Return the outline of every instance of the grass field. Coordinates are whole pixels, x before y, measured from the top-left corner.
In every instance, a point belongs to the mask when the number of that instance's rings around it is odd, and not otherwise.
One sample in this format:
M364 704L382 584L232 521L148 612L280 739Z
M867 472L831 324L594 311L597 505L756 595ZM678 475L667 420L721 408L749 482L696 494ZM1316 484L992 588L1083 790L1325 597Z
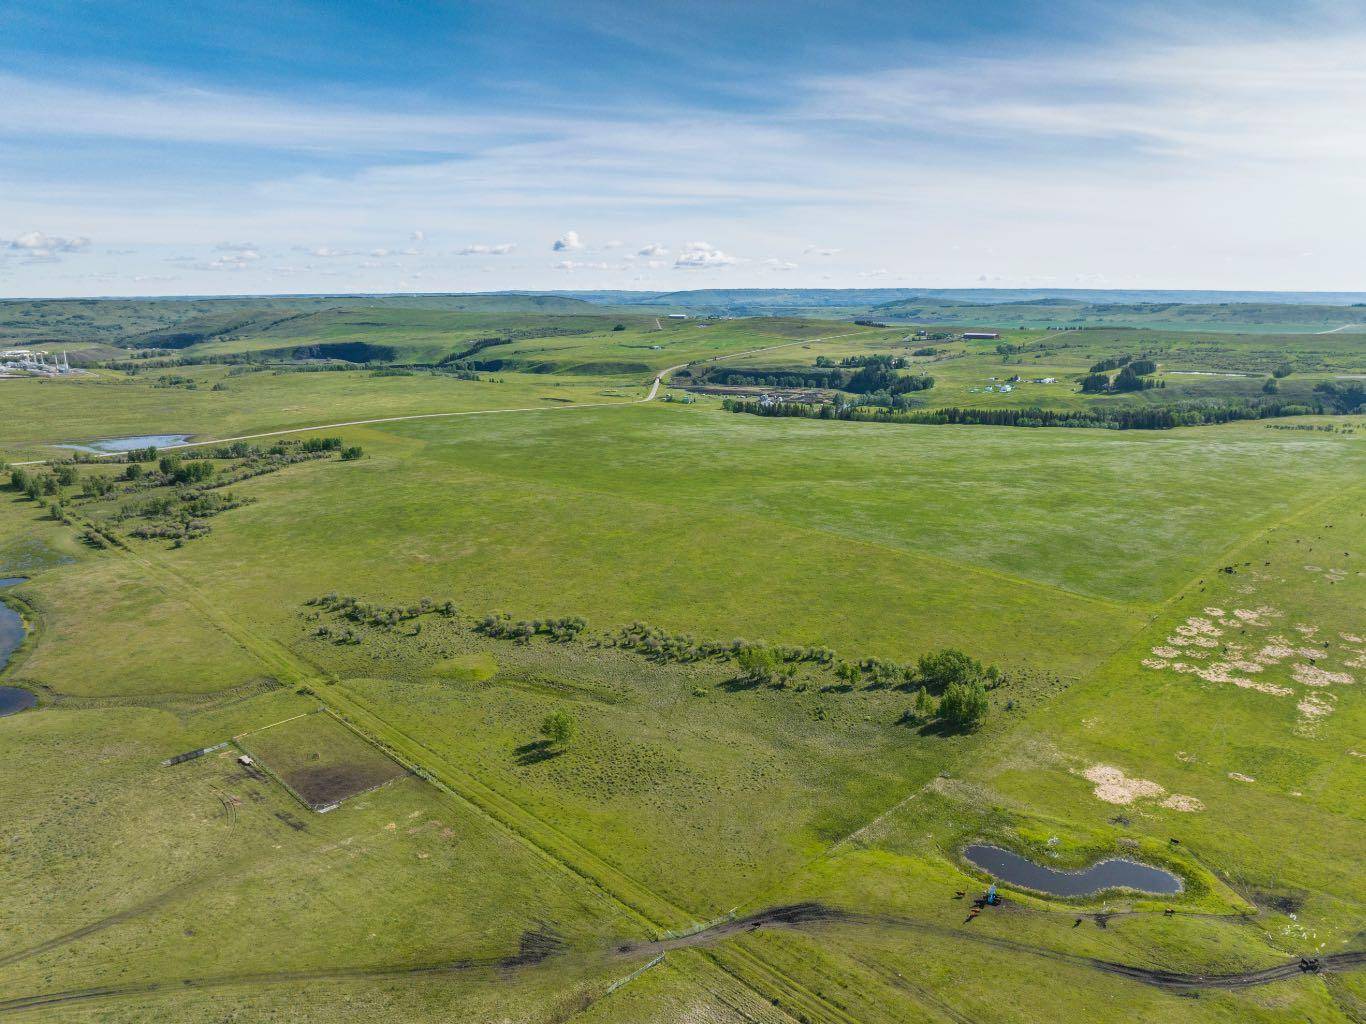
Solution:
M1366 654L1366 465L1362 416L1311 416L1159 431L918 426L731 415L715 400L638 402L659 369L717 355L762 368L906 349L906 333L810 319L648 324L616 312L602 332L523 337L481 352L519 364L472 379L208 364L0 385L21 414L0 428L4 456L43 458L55 442L175 430L212 438L423 412L525 410L325 429L359 458L280 447L282 461L253 476L251 455L211 458L218 490L176 482L153 462L131 480L120 462L81 466L47 495L0 488L0 576L28 575L19 595L33 632L2 678L39 693L39 709L0 719L1 1018L41 1020L880 1021L1358 1021L1366 980L1342 956L1360 952ZM1009 330L1022 354L955 340L930 361L932 404L1022 402L1021 394L977 391L990 376L1059 376L1029 397L1058 407L1237 395L1278 357L1295 363L1286 392L1361 371L1363 352L1353 337L1190 336ZM321 308L305 323L237 328L202 345L263 351L318 339L391 345L427 360L455 348L449 317L465 317L469 334L556 325L587 314L381 308L368 328L351 311ZM1176 873L1184 887L1174 898L1117 889L1071 901L1005 885L1005 905L971 910L988 879L962 856L970 842L993 842L1064 870L1124 856ZM917 713L914 675L878 672L952 646L997 667L981 729L961 732ZM1155 351L1168 387L1133 396L1079 396L1074 379L1101 357ZM134 537L149 509L226 495L188 535ZM733 641L831 650L788 658L777 675L746 676ZM1250 987L1184 978L1281 970L1287 977ZM696 654L634 642L645 622ZM1250 375L1183 382L1181 368ZM197 388L152 386L162 372L193 378ZM557 713L574 725L567 741L544 732ZM1327 957L1323 974L1300 974L1299 956ZM205 755L163 768L173 754L221 744Z

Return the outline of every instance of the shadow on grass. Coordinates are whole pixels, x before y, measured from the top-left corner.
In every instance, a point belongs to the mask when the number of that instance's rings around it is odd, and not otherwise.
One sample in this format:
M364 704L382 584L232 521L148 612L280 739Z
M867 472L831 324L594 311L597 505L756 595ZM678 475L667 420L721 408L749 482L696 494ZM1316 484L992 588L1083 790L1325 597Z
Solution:
M554 759L562 755L564 750L556 747L548 740L543 739L524 744L515 748L516 760L519 765L531 765Z
M726 680L718 684L720 688L728 692L739 692L751 690L758 688L761 684L760 680L746 676L738 676L733 678Z
M897 720L897 724L914 730L917 735L943 737L965 735L975 730L965 729L938 718L931 719L927 721L923 720L912 711L907 711Z

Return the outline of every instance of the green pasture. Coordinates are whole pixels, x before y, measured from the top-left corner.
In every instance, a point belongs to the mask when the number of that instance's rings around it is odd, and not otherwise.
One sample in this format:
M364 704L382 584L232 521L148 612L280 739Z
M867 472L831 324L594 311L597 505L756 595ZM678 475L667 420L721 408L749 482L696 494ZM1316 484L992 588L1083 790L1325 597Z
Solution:
M205 352L361 340L431 360L482 332L581 317L594 333L520 339L482 352L517 364L477 380L202 365L1 384L0 454L43 458L53 443L153 432L218 437L423 412L525 410L327 429L364 455L303 461L229 486L246 504L212 516L197 540L134 540L122 505L150 495L133 484L85 498L80 478L120 473L121 465L84 466L60 492L69 524L12 487L0 487L0 574L31 577L13 592L33 630L2 679L38 692L40 708L0 720L0 1017L34 1021L327 1020L828 1022L877 1021L1352 1022L1366 996L1361 973L1300 976L1255 988L1177 993L1106 971L1105 964L1219 975L1359 949L1366 665L1366 466L1360 417L1310 417L1154 432L912 426L729 415L714 401L636 403L660 368L720 356L763 367L934 345L932 403L1135 401L1240 394L1279 355L1295 364L1285 391L1360 371L1362 352L1351 336L1210 336L1154 331L1005 332L1025 352L812 319L661 322L637 313L389 307L333 308L202 344ZM898 660L954 646L1003 670L981 731L958 736L915 719L910 686L839 685L831 671L805 661L783 686L747 683L729 658L670 664L615 645L615 632L635 620L703 640L830 646L841 658ZM1116 891L1069 901L1004 885L1006 905L967 915L988 880L961 855L973 841L994 842L1065 870L1121 855L1172 870L1186 886L1175 898ZM1169 387L1138 396L1083 399L1069 379L1108 355L1155 352ZM303 770L362 765L400 777L315 815L278 784ZM638 947L791 902L835 908L821 921ZM476 627L499 611L521 620L581 615L589 626L574 640L492 638ZM358 621L310 600L331 592L397 611L390 622ZM1013 373L1063 379L1001 395L971 389ZM575 723L567 743L542 735L554 711ZM234 739L238 743L168 768L164 758ZM104 524L123 546L83 540L86 524ZM193 378L197 388L151 386L161 373ZM427 598L455 609L397 614ZM1253 376L1181 378L1180 368ZM205 322L240 311L206 305Z

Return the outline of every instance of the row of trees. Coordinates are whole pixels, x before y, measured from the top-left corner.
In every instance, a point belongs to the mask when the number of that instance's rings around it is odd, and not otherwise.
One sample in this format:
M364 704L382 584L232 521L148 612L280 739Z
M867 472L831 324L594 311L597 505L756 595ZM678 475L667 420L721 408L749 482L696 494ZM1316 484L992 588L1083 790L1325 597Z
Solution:
M757 401L725 399L722 407L731 412L774 417L795 417L922 425L982 425L997 426L1164 430L1187 426L1324 413L1325 406L1275 400L1181 403L1165 406L1122 408L1095 407L1081 410L1021 409L948 408L906 411L873 407L779 402L766 404ZM1358 407L1366 396L1357 397Z
M737 638L727 642L700 642L685 634L672 634L637 620L607 638L608 644L662 661L694 662L708 659L734 662L740 682L787 689L805 664L809 670L832 673L839 683L824 689L850 691L860 684L869 689L894 688L916 692L913 717L923 722L936 721L952 731L971 731L980 727L988 711L987 691L999 685L1003 677L998 670L953 647L921 655L913 665L870 656L857 661L841 660L833 649L816 645L774 645ZM387 607L333 592L305 602L354 623L383 628L433 612L452 618L458 613L453 603L424 598L417 605ZM538 634L560 642L576 640L587 630L587 622L577 615L515 621L505 612L482 617L473 628L486 636L527 644ZM313 635L341 643L359 643L359 638L352 630L320 626ZM796 688L803 691L807 684L801 681Z
M855 358L863 361L839 367L832 366L827 358L822 366L819 357L815 368L801 370L716 367L707 371L705 380L712 383L735 386L818 388L861 394L883 393L893 396L930 389L935 382L933 377L921 375L904 375L896 372L893 361L905 366L907 362L899 357L869 356Z
M485 616L476 627L477 631L494 638L517 640L522 643L528 643L535 635L544 635L556 642L569 642L575 640L587 627L587 621L577 616L565 616L552 618L514 621L509 614L503 613Z
M319 608L352 622L380 627L392 627L428 614L436 614L446 618L453 618L459 611L451 600L439 601L426 596L415 604L396 606L387 606L364 601L354 595L340 595L334 591L305 601L306 606Z

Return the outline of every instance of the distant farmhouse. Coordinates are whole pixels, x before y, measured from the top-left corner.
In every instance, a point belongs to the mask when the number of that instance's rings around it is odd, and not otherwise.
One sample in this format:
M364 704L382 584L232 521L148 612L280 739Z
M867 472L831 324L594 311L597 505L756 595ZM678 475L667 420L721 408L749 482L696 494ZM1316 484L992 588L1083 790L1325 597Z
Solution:
M998 332L964 332L962 336L963 340L992 340L999 339L1000 335Z

